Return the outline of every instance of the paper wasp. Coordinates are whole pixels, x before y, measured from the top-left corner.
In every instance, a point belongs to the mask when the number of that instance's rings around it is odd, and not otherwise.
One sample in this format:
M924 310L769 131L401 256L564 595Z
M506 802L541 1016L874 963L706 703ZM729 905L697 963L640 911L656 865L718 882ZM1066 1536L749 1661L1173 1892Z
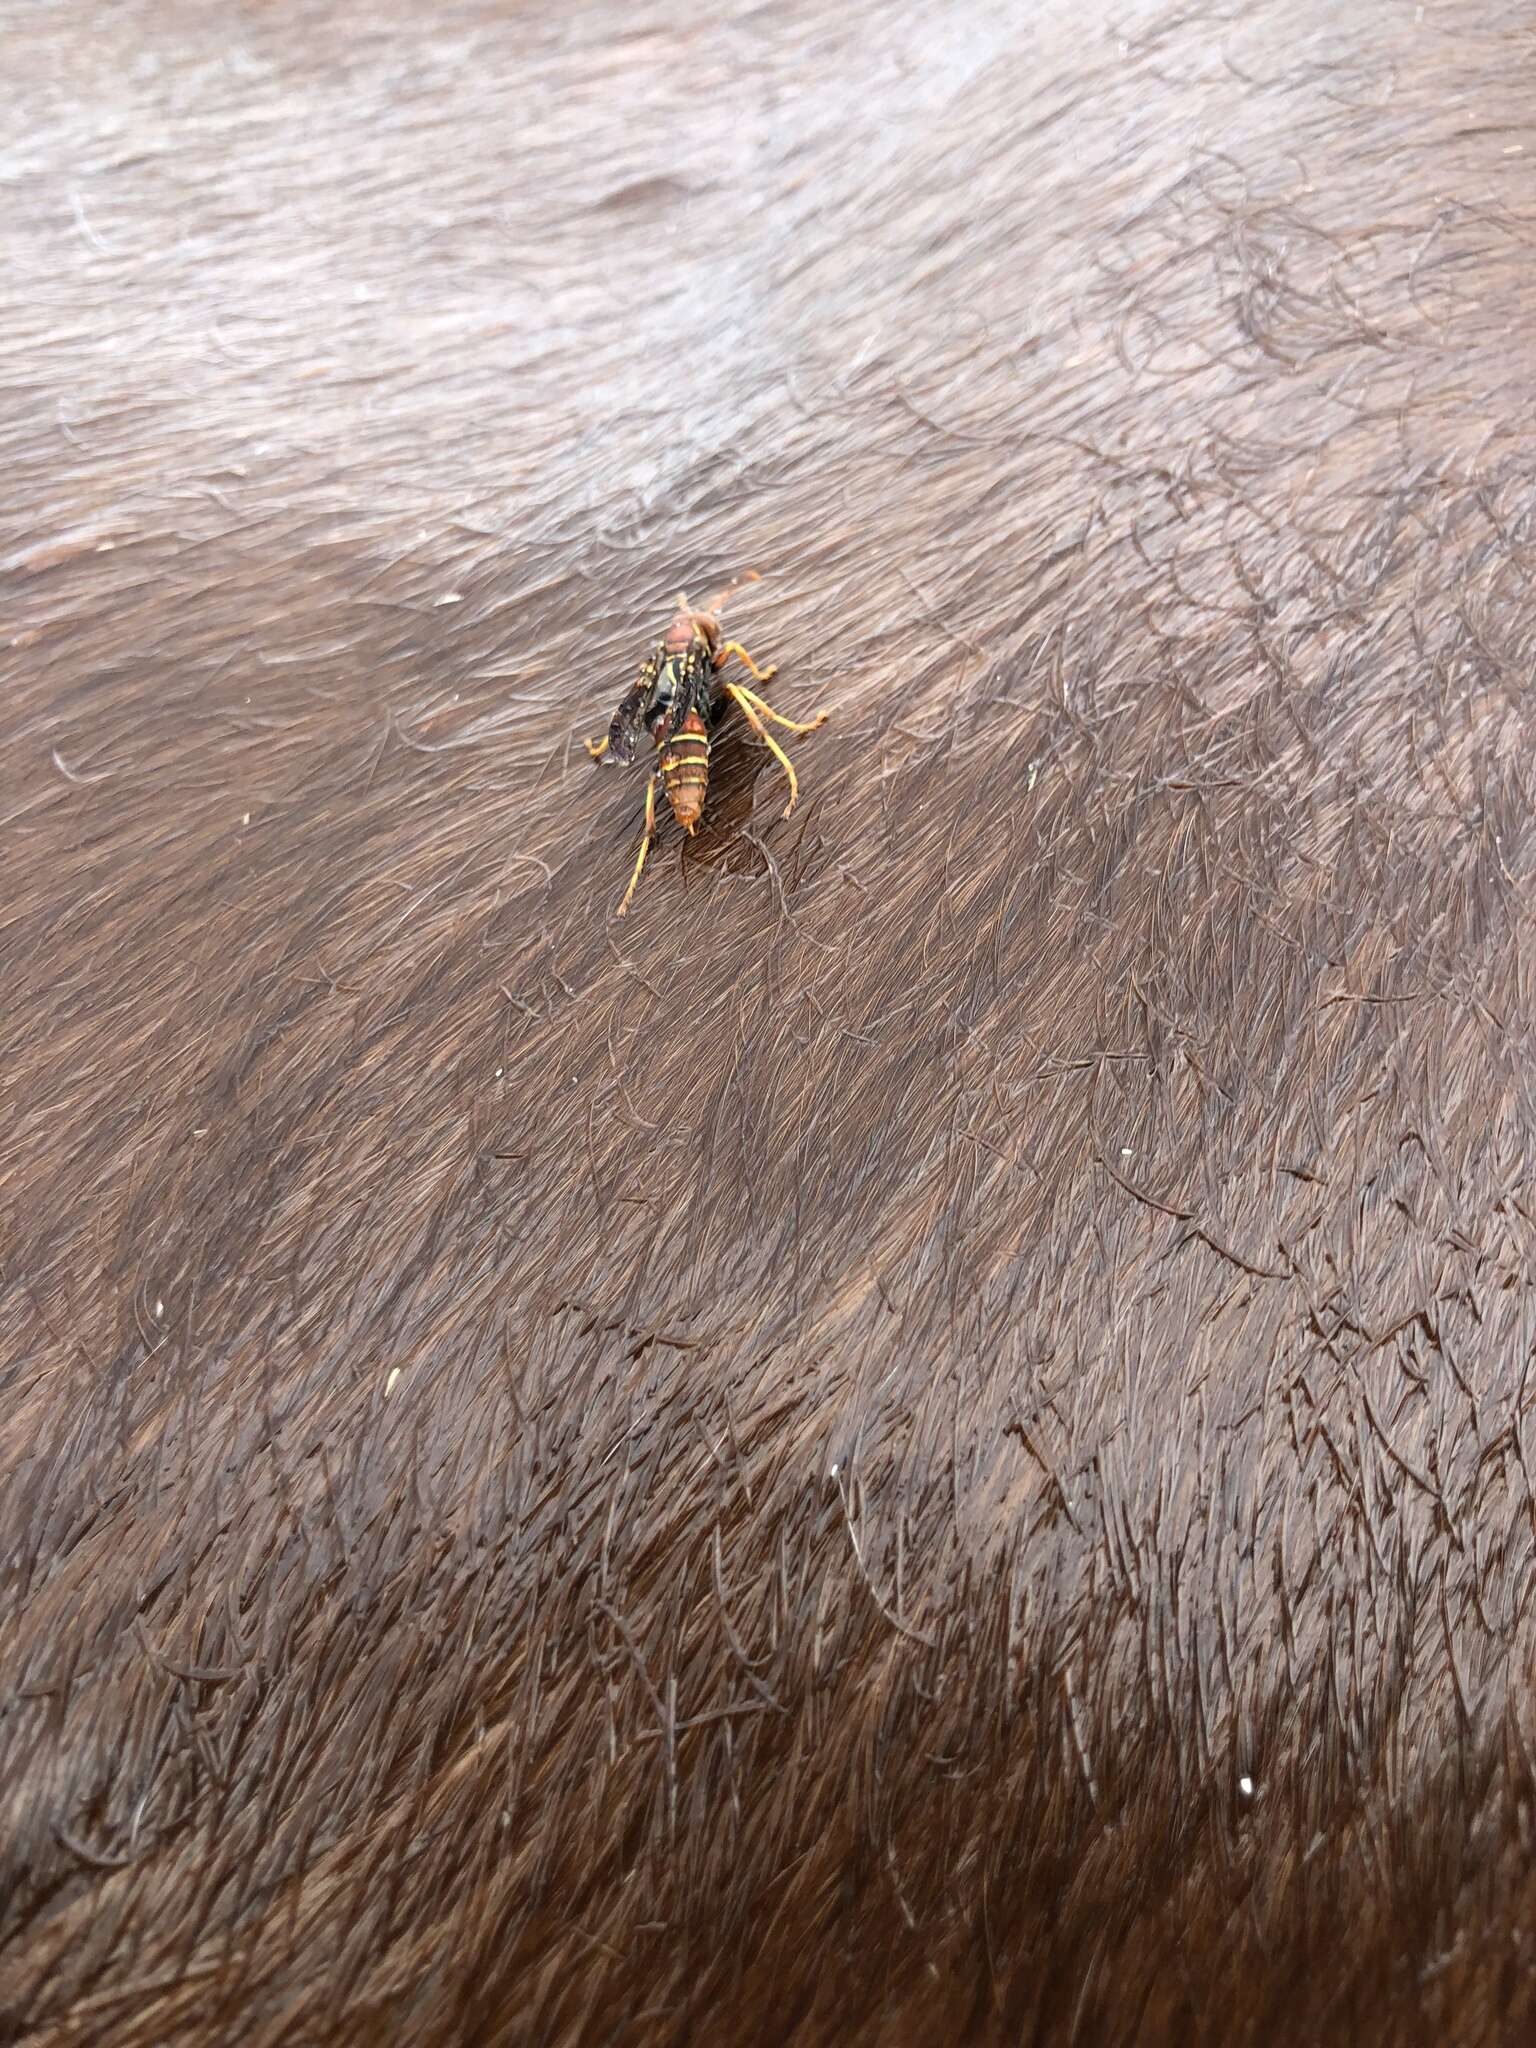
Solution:
M685 595L678 595L676 613L666 632L642 666L637 681L618 706L605 740L585 743L592 759L630 764L642 732L650 734L660 757L648 780L644 830L637 860L617 915L626 915L656 831L656 792L660 785L679 824L692 835L702 814L709 776L712 725L718 713L717 680L728 659L739 658L757 682L768 682L777 671L773 665L761 669L737 640L722 641L719 615L726 601L745 584L759 579L755 570L712 598L702 610L692 610ZM825 711L804 724L784 717L743 684L719 682L720 694L734 701L785 770L791 793L783 816L790 816L798 796L798 780L787 754L767 729L766 719L798 735L812 731L827 719Z

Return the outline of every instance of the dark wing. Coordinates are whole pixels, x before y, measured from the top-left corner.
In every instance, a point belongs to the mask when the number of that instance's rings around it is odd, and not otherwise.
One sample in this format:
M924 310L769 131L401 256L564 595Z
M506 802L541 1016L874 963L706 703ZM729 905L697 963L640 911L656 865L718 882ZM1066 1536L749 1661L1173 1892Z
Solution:
M712 673L708 656L700 649L690 649L685 653L661 657L655 687L643 713L643 720L656 746L661 749L695 709L707 722L710 714Z
M654 696L659 669L659 659L654 653L643 666L636 684L625 696L616 710L609 729L607 758L625 765L633 761L637 742L645 727Z
M685 658L684 684L672 713L671 730L678 729L691 711L697 711L707 729L714 721L715 669L708 649L696 646Z

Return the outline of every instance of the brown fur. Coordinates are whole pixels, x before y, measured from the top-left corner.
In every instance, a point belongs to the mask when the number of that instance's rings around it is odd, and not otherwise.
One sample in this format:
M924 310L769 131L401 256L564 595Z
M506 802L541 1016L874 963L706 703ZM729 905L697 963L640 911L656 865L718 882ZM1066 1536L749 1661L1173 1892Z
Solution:
M3 905L0 909L0 2030L46 2047L322 2043L1514 2042L1532 2029L1533 745L1536 198L1528 15L1496 4L1047 5L496 8L7 4L3 152L10 279L0 313ZM793 821L738 720L725 725L702 833L663 842L623 928L608 913L634 837L638 781L593 775L583 755L668 595L761 567L731 623L781 663L779 694L832 709Z

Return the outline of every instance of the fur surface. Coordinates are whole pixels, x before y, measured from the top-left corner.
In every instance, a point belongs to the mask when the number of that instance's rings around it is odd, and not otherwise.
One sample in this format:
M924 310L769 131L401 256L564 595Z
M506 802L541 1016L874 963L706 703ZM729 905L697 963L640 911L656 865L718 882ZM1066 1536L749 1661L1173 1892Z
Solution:
M0 140L9 282L1 309L0 1562L0 2027L37 2048L375 2043L1486 2042L1530 2038L1532 1998L1533 745L1536 183L1529 11L1488 4L773 6L171 6L6 4ZM665 827L627 923L610 918L638 837L642 784L584 759L674 599L754 566L731 617L793 716L827 705L789 825L764 751L726 725L698 840Z

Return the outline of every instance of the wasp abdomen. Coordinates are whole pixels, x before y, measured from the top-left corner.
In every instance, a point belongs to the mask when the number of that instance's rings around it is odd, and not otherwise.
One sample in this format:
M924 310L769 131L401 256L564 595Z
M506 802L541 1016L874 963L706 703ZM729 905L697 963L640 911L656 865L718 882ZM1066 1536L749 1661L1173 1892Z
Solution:
M680 825L692 832L702 812L709 776L710 739L702 717L696 710L690 710L675 733L671 734L663 746L660 763L665 791L674 815Z

